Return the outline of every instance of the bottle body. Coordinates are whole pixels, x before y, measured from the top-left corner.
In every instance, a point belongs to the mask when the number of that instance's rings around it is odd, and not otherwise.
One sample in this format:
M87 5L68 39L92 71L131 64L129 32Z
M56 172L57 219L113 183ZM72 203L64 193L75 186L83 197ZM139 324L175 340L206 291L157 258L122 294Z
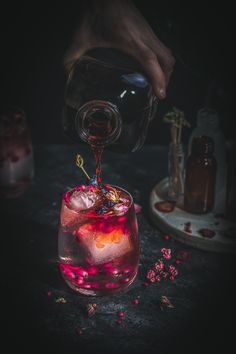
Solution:
M141 148L146 138L148 126L156 111L157 101L152 92L152 88L148 81L139 68L129 57L117 51L106 48L97 48L88 52L76 62L72 69L66 86L65 99L65 104L63 114L63 129L66 135L76 142L83 141L91 145L107 146L114 151L125 152L134 151Z
M188 212L192 213L196 213L200 214L207 213L213 210L215 202L215 188L216 180L217 164L216 160L211 151L204 150L204 146L209 143L213 144L209 137L202 136L204 137L198 137L193 139L192 150L191 155L187 158L186 165L185 183L184 192L184 207Z
M198 111L197 118L197 124L190 135L188 147L188 155L192 154L191 153L191 149L192 143L194 138L199 136L206 135L210 137L214 142L214 156L216 160L217 164L216 185L215 189L217 192L215 196L215 213L225 213L226 195L227 174L226 153L226 143L225 138L219 126L219 118L218 113L213 109L203 108Z

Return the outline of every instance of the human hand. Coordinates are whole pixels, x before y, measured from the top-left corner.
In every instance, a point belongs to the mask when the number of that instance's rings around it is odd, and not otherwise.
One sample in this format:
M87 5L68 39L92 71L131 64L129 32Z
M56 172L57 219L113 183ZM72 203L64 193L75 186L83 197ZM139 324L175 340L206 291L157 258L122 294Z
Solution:
M76 33L71 46L66 53L64 60L64 66L68 72L75 61L78 59L88 50L95 47L113 47L133 56L142 66L152 85L155 95L161 99L165 98L167 86L174 66L175 60L169 49L158 39L145 19L131 1L127 0L99 0L91 2L91 6L85 14L79 29Z

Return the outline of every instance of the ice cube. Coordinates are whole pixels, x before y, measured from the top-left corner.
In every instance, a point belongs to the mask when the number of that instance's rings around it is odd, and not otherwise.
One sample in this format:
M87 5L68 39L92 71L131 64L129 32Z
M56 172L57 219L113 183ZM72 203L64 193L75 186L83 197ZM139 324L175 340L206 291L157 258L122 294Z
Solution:
M126 254L132 250L132 244L130 238L130 234L126 232L118 226L109 232L105 232L97 231L92 224L86 224L83 225L78 229L77 234L80 240L81 244L84 248L86 253L88 253L90 260L93 265L104 263L111 260L118 258Z
M69 203L70 208L76 211L85 210L90 208L94 206L98 199L99 198L97 194L94 192L90 190L77 190L71 195Z
M60 219L61 219L61 223L63 230L63 232L70 232L72 233L76 228L77 223L79 223L79 221L81 218L79 214L75 211L71 209L64 203L62 207Z

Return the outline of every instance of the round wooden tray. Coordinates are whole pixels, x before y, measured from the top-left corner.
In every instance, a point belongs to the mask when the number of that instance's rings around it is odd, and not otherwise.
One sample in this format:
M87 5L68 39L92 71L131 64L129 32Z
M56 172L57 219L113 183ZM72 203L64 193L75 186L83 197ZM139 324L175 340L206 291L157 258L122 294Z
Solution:
M168 190L168 178L165 178L154 187L150 195L150 217L158 228L162 231L168 234L177 240L184 243L200 249L217 252L221 252L236 253L236 223L227 220L214 214L214 211L207 214L190 214L182 209L181 204L176 206L172 212L161 212L155 208L155 203L158 202L169 199L167 194ZM198 231L203 228L207 228L215 231L215 236L212 238L203 237ZM185 232L185 224L191 221L192 233Z

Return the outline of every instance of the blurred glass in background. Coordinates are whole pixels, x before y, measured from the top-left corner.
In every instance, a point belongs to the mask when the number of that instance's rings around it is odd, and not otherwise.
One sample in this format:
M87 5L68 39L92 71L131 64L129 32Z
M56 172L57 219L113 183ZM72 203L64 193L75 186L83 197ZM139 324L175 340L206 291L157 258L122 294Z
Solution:
M30 184L34 175L34 163L32 142L25 112L21 109L13 108L0 113L0 198L14 198L20 196L27 188Z

